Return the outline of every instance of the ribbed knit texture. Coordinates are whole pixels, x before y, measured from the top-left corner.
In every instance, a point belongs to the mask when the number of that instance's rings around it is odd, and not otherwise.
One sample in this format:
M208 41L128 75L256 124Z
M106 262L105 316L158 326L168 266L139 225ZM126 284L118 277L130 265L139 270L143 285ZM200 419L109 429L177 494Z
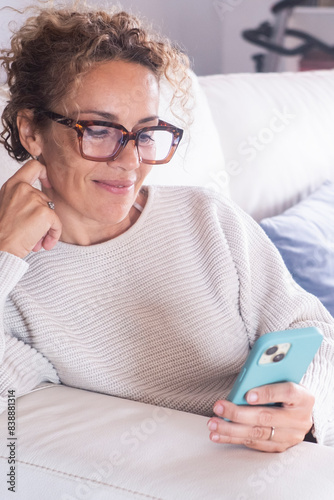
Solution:
M318 442L334 445L333 403L334 399L334 320L316 298L305 292L293 281L276 249L256 223L230 201L220 199L214 193L197 188L149 187L146 206L136 223L119 237L104 243L87 247L58 243L54 250L31 253L24 261L5 253L0 254L2 308L4 329L0 335L1 357L0 383L4 406L8 389L15 389L23 395L45 380L149 403L211 416L213 403L218 399L226 397L251 347L258 336L271 331L317 325L326 337L318 355L302 381L317 395L314 417Z

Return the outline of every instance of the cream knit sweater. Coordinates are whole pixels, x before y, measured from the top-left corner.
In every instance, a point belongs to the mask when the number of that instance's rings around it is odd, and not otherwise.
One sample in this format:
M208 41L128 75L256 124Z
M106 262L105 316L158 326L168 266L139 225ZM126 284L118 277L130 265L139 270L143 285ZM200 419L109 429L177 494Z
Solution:
M302 290L292 279L275 248L255 222L232 203L200 188L149 187L147 203L139 219L127 232L105 243L86 247L60 243L51 251L32 253L24 260L0 251L1 281L0 383L1 391L1 411L5 408L8 389L15 389L18 395L25 394L44 380L210 416L215 400L226 397L250 349L257 337L271 331L316 325L324 332L325 341L302 382L316 394L314 417L318 442L334 445L334 320L316 298Z

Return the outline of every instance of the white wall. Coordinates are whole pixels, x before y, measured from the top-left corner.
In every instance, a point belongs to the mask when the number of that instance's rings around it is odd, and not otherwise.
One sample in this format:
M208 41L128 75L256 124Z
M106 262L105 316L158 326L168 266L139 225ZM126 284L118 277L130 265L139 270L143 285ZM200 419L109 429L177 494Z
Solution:
M98 3L102 5L118 4L136 14L139 13L151 21L154 27L161 30L184 49L190 57L194 71L199 75L219 73L251 72L255 70L255 64L252 58L253 54L265 52L260 48L252 45L242 39L241 34L243 30L257 27L261 22L274 20L270 10L276 0L118 0L88 0L90 4ZM305 17L299 8L299 15L296 9L295 23L292 19L291 24L312 32L312 26L316 24L316 34L324 35L324 39L331 39L333 44L333 17L329 19L325 16L318 14L322 9L313 9L316 17ZM24 16L7 9L0 11L0 47L8 46L10 35L8 24L13 19L20 24ZM38 5L38 0L0 0L0 8L8 4L18 10L32 4ZM296 63L286 58L282 69L295 69ZM65 4L73 0L54 0L55 3Z
M179 44L187 52L191 59L193 67L197 74L221 73L222 46L221 39L221 24L213 0L122 0L118 2L108 0L101 4L119 4L127 10L130 10L134 13L140 13L151 21L155 28L161 28L164 33ZM23 16L6 9L0 12L0 46L7 46L10 35L7 23L12 19L16 19L20 23ZM0 8L8 4L18 9L31 4L34 0L0 0ZM100 0L90 0L91 5ZM64 4L67 0L56 0Z
M152 21L153 25L159 28L174 41L178 42L190 57L195 72L200 75L221 73L222 46L221 25L213 0L120 0L125 9L130 9L135 13L141 13Z
M191 59L194 71L200 75L234 71L252 71L253 67L249 55L254 49L241 39L240 33L242 29L254 27L261 21L268 17L268 5L273 4L272 0L121 0L117 2L110 0L106 0L101 5L116 3L133 12L141 14L151 21L155 28L160 29L168 36L184 48ZM11 34L7 24L13 19L19 24L23 21L23 16L5 8L5 10L0 11L0 47L6 47ZM19 10L28 5L39 3L34 0L0 0L0 7L8 5ZM65 4L68 0L56 0L56 2ZM100 2L100 0L90 0L90 3Z

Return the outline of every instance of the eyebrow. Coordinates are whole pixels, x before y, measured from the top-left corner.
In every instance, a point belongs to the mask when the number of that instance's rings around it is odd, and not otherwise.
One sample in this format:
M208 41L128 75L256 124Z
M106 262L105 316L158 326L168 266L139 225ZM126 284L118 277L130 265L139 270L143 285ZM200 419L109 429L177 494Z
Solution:
M84 110L86 111L81 111L81 113L86 114L95 114L109 121L116 121L118 124L119 119L120 118L116 115L107 112L94 110ZM159 118L157 115L153 115L142 119L138 121L138 124L146 123Z

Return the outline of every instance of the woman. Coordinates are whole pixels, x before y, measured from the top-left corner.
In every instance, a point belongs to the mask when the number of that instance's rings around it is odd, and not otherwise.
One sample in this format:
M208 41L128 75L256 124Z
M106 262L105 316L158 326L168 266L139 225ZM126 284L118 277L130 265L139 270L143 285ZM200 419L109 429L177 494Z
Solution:
M158 120L159 83L165 75L174 86L176 96L185 86L187 65L184 57L166 41L150 33L134 18L125 13L88 12L84 13L47 9L31 20L13 37L12 49L3 55L11 96L3 115L3 143L12 156L25 163L1 190L0 221L0 251L2 308L1 393L5 401L8 389L24 395L44 380L192 412L213 416L208 423L212 442L242 444L263 451L282 451L301 441L313 425L318 442L334 445L334 426L328 422L333 412L334 321L317 299L303 291L293 281L272 244L254 222L230 202L199 188L144 187L145 178L154 165L168 162L181 139L183 130ZM301 385L288 383L256 388L248 394L249 407L237 407L225 399L255 339L269 331L317 325L326 337ZM253 406L273 402L283 402L281 408ZM31 186L40 179L42 192Z

